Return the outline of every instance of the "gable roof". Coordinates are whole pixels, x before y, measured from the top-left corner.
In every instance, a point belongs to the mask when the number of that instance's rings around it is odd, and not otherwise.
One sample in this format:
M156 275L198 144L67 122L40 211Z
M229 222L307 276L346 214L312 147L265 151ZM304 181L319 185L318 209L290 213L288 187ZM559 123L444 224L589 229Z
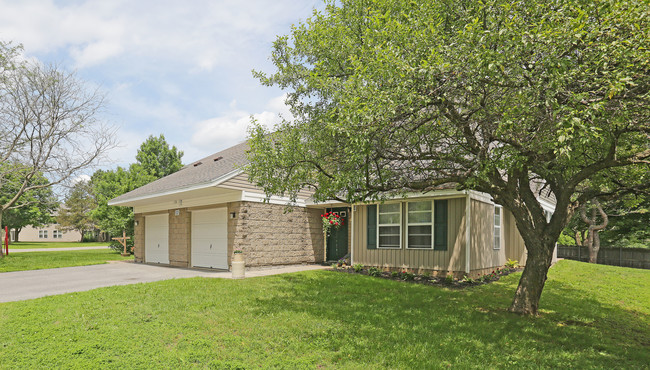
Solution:
M241 172L241 167L248 163L246 152L249 150L248 142L244 142L186 165L178 171L110 200L108 205L117 205L129 201L151 197L167 193L174 193L179 191L216 185L231 176Z

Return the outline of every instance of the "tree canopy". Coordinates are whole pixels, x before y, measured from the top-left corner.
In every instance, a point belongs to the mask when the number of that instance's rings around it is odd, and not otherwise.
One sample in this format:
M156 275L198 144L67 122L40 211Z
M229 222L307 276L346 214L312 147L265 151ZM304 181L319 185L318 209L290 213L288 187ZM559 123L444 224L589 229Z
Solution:
M174 146L170 147L162 134L157 138L152 135L146 141L142 143L136 155L137 162L130 165L128 169L120 167L110 171L99 170L94 173L91 180L93 191L97 201L97 206L92 212L92 216L101 230L113 235L121 235L124 230L129 236L133 237L133 224L134 218L133 211L130 207L108 206L108 201L113 198L145 185L157 179L168 175L182 168L181 160L183 153Z
M511 307L513 312L536 313L557 237L579 205L597 196L647 191L650 153L650 74L650 18L645 0L588 2L573 0L541 1L471 1L345 0L329 3L324 11L293 27L289 35L277 37L271 57L277 71L270 74L254 72L263 84L286 89L294 120L278 124L273 134L258 124L251 129L250 178L270 193L294 197L301 188L312 187L315 200L340 199L349 202L379 200L409 191L430 191L443 184L455 183L459 189L473 189L490 194L496 202L511 210L528 251L528 261ZM548 222L536 194L551 191L557 199L556 211Z
M52 214L58 207L58 201L53 191L49 186L45 188L36 188L25 192L21 197L21 202L19 207L12 207L5 210L2 219L2 229L5 225L10 229L16 229L16 239L18 239L18 235L23 227L30 225L38 226L48 224L52 222ZM3 186L4 190L0 195L0 203L4 204L8 202L10 197L18 190L14 187L20 186L23 182L19 180L13 181L12 176L5 177ZM32 179L32 183L37 184L43 184L49 181L40 174L36 174Z
M77 230L80 234L80 241L83 241L85 231L92 231L96 228L91 215L91 211L96 208L96 200L92 193L92 188L89 181L80 180L71 188L65 200L64 205L60 208L56 220L63 230Z
M151 135L141 145L136 155L137 162L142 168L145 171L156 178L161 178L177 171L181 169L182 165L181 160L183 156L183 151L179 151L175 146L169 146L165 139L164 135L161 134L158 138Z

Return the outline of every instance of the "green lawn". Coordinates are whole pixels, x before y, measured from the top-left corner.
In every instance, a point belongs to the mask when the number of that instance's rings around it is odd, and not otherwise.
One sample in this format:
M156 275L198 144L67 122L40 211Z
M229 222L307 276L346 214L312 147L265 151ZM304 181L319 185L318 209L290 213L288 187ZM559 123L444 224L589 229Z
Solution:
M109 242L83 242L85 243L77 242L14 242L9 245L10 254L12 249L25 249L48 248L59 248L82 247L107 246L111 243Z
M98 250L65 251L12 253L0 259L0 273L4 272L15 271L44 269L53 268L77 266L101 264L114 260L126 260L133 259L133 257L123 257L118 253L108 248L104 249Z
M591 265L562 260L552 271L542 299L542 314L538 317L522 317L506 312L521 273L508 276L496 283L462 290L425 286L329 271L317 271L241 280L194 278L98 289L92 291L0 304L0 368L241 368L505 368L648 368L650 356L650 271Z

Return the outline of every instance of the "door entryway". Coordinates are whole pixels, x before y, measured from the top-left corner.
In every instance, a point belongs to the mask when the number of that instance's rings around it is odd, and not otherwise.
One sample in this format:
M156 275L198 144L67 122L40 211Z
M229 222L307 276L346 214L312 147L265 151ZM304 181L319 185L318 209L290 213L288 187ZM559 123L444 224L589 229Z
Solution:
M326 212L333 212L339 215L343 220L343 226L336 229L332 228L329 235L327 237L327 242L326 257L327 261L335 261L344 257L348 252L348 227L349 207L340 207L338 208L328 208Z

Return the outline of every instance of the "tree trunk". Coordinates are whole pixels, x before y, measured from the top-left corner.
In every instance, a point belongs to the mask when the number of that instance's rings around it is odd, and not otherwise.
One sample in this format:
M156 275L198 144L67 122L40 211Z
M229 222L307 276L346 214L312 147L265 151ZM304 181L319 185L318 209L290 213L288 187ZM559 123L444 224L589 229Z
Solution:
M555 242L544 239L536 241L538 245L529 247L527 243L528 256L526 261L526 265L523 272L512 303L508 311L526 315L533 315L537 314L539 303L544 286L547 279L547 273L551 265L553 252L555 246Z
M576 231L575 234L576 245L580 247L581 246L583 246L582 235L583 234L579 231Z
M600 246L600 239L599 234L600 230L594 230L593 234L592 245L589 249L589 263L597 263L597 257L599 252Z
M600 246L599 232L604 229L605 229L608 224L608 217L598 200L592 200L593 206L591 214L591 218L588 218L586 214L586 208L583 204L580 208L580 215L583 221L589 225L588 230L588 237L585 243L589 250L589 263L597 263L597 257ZM597 216L596 212L598 212L602 220L602 224L597 224Z

